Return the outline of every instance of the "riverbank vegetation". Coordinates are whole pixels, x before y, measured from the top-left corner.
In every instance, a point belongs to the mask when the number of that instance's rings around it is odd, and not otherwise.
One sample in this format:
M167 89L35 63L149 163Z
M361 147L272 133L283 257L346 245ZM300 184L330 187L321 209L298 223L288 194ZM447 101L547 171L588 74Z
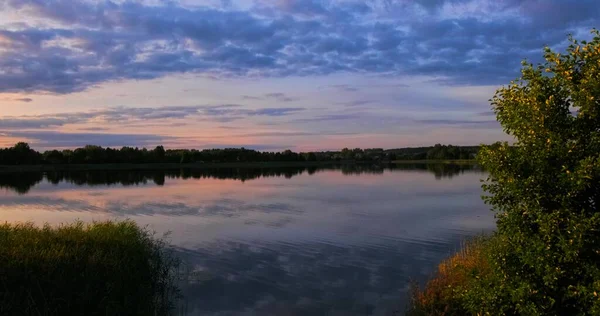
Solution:
M486 242L469 246L461 253L442 264L436 276L420 291L414 292L411 313L418 315L600 315L600 155L600 34L595 29L592 42L572 40L566 53L557 53L546 47L544 64L536 66L523 62L522 77L499 90L491 101L498 120L506 132L517 140L514 144L502 143L482 147L478 155L479 162L490 174L482 189L486 192L484 199L497 214L497 233Z
M33 149L26 143L21 142L9 148L0 149L0 165L61 165L84 164L162 164L193 163L248 163L267 162L271 163L326 162L355 161L378 162L384 161L405 160L473 159L478 149L477 147L464 147L438 144L432 147L407 148L391 149L386 150L378 148L366 149L351 149L345 148L340 151L330 151L297 153L290 150L279 152L264 152L242 148L210 149L201 150L189 149L165 149L162 145L152 149L125 147L119 148L107 148L91 145L76 149L54 150L39 152Z
M489 278L491 270L489 256L490 246L493 240L485 237L478 237L466 242L457 253L440 263L435 274L422 289L415 283L412 288L409 307L406 316L432 316L455 315L469 315L468 305L471 298L467 295L476 287L479 280Z
M90 224L77 223L70 225L37 227L31 224L0 224L0 315L168 315L177 294L173 278L177 261L168 254L163 241L154 238L152 234L130 221L120 222L101 222Z

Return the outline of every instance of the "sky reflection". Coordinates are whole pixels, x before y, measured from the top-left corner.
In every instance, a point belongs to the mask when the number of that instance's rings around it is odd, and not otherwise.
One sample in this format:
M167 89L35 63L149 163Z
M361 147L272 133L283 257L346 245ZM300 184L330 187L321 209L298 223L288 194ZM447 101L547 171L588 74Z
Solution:
M363 173L338 170L323 170L298 174L291 177L265 175L248 180L207 177L194 179L153 174L146 174L149 180L157 176L164 180L152 182L100 184L97 175L78 176L70 175L51 185L47 175L23 193L8 188L0 191L0 215L8 222L32 221L38 224L129 218L161 234L170 231L169 240L184 260L186 269L210 281L199 283L189 279L181 284L185 298L179 312L184 315L292 314L351 313L385 315L405 302L407 281L411 278L421 280L466 237L492 230L494 226L493 215L480 200L480 180L485 174L475 169L460 170L441 176L430 170L378 169ZM141 175L125 175L129 179L144 179ZM91 184L81 179L95 179Z

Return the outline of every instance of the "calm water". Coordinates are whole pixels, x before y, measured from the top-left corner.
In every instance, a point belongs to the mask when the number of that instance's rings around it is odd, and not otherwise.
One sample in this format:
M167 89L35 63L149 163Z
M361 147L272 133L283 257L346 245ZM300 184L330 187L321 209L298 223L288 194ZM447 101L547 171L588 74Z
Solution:
M130 172L87 172L0 174L0 221L26 221L56 223L64 222L130 218L161 233L171 231L169 239L184 262L189 275L181 284L184 298L177 310L180 315L387 315L404 307L409 279L424 281L440 261L454 251L466 237L490 231L494 228L493 215L481 201L480 179L486 176L474 167L410 165L392 167L347 167L309 168L188 170Z

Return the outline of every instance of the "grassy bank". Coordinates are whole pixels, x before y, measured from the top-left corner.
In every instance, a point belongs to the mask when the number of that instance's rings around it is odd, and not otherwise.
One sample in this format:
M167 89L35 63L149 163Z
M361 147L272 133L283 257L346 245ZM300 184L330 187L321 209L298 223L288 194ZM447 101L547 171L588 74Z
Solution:
M77 223L70 225L37 227L31 224L0 224L0 315L168 315L176 293L173 276L176 261L165 252L164 243L131 221L119 222L105 222L90 224Z
M430 280L422 288L415 284L412 289L409 308L406 315L413 316L439 316L462 315L477 315L481 307L474 303L479 300L474 297L485 284L491 279L492 275L489 257L496 242L495 237L479 237L466 242L458 253L440 263L436 272Z

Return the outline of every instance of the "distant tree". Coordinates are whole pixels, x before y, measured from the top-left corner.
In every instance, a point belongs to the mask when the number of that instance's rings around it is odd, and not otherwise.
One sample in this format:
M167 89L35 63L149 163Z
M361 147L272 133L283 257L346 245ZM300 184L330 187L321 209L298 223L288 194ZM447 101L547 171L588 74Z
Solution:
M36 164L41 162L41 155L37 152L30 148L29 144L24 142L19 142L11 149L8 150L11 152L12 160L13 160L11 164Z
M155 160L155 162L163 162L165 158L166 153L164 147L162 146L157 146L154 150L153 152Z
M50 150L52 151L48 151L44 152L43 157L44 162L50 164L62 164L66 163L63 153L57 150Z

